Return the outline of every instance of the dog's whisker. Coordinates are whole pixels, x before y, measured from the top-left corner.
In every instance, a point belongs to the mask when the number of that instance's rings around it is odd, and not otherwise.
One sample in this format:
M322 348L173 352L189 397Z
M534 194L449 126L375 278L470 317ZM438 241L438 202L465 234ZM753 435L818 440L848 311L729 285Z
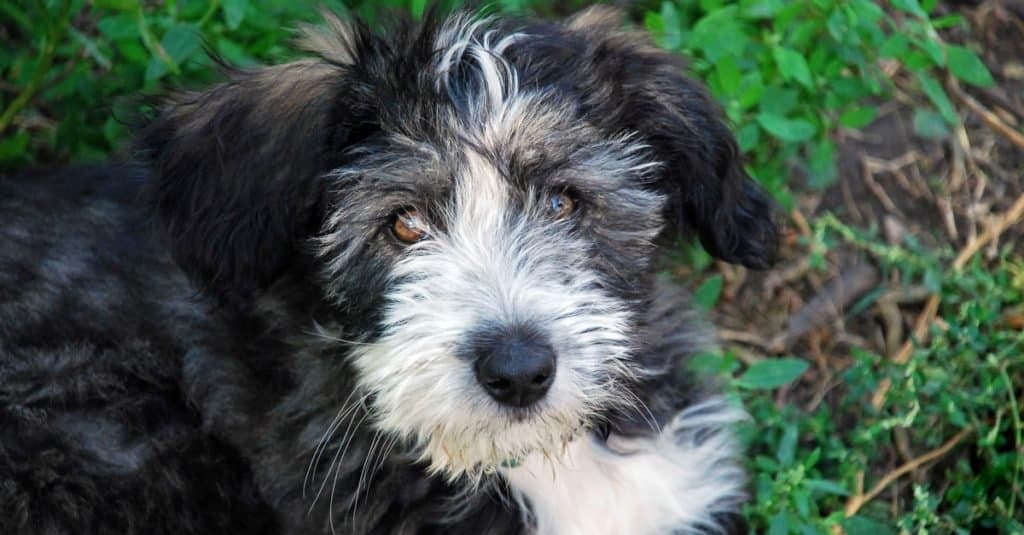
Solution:
M364 346L373 345L373 342L361 342L361 341L345 339L322 331L315 330L313 331L305 331L308 335L331 342L341 343L350 346Z
M364 485L368 486L367 480L370 468L375 462L375 458L384 438L384 433L378 430L374 434L367 451L363 458L362 464L353 496L353 501L350 509L354 520L358 507L360 498L364 489ZM332 500L333 498L333 489L332 491Z
M623 389L622 394L627 397L630 401L627 406L631 410L637 413L645 422L656 435L661 433L661 427L653 413L645 402L632 391Z
M334 502L334 497L340 472L344 463L344 456L348 448L355 436L354 429L358 429L359 425L370 415L369 411L365 411L362 417L353 429L351 433L347 429L345 438L343 441L343 446L339 446L339 450L329 466L322 485L321 484L320 492L324 491L324 486L333 469L333 475L330 494L328 501L328 514L331 531L335 533L334 519L335 517L333 508ZM356 522L353 517L353 524Z
M356 390L352 390L341 405L338 411L318 441L316 448L309 462L303 481L303 498L306 498L306 491L308 482L311 476L315 471L319 463L319 460L331 437L345 416L351 410L355 410L357 403L349 407L349 402L356 393Z
M319 466L319 462L330 441L330 438L337 430L344 421L349 420L349 416L353 416L360 408L365 408L365 402L370 394L364 394L343 407L336 419L328 430L329 435L327 440L321 442L320 451L314 453L314 458L311 459L312 467L311 471L307 469L307 476L314 474ZM344 442L349 435L351 427L351 420L347 429L340 442ZM353 390L349 397L350 397L358 390ZM311 507L316 504L315 498ZM329 467L327 473L331 472Z
M395 447L401 438L395 435L391 435L387 440L383 447L380 448L381 452L379 459L367 475L365 491L369 500L369 495L371 489L369 484L375 476L383 467ZM357 486L356 496L358 501L359 491L359 486ZM356 512L356 507L354 504L352 511L354 516Z
M349 424L338 445L335 454L332 458L331 462L325 472L324 477L312 502L310 509L314 507L325 489L333 471L335 484L344 458L351 443L354 439L356 435L355 431L369 417L369 411L364 410L362 415L356 422L356 416L359 411L353 411L348 418Z

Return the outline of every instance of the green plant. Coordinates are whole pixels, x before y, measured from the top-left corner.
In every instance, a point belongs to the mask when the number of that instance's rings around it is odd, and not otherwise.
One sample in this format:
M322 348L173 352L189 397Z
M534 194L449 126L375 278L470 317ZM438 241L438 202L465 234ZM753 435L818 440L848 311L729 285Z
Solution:
M49 0L24 4L4 2L0 10L12 23L11 31L25 46L2 48L0 64L4 80L19 90L12 99L6 92L0 98L3 113L0 117L0 164L103 159L122 145L128 133L127 124L143 104L140 95L159 93L164 86L193 86L216 77L207 49L231 63L243 66L287 56L287 43L298 20L316 20L316 10L297 2L234 0L177 0L150 7L136 0Z
M837 179L835 133L839 127L855 129L871 124L877 113L875 101L891 92L891 84L879 65L879 59L893 59L915 74L922 89L938 110L918 109L914 119L919 131L931 136L944 135L958 120L943 87L936 81L937 71L945 67L955 76L971 84L987 86L993 83L992 77L977 55L963 46L944 44L936 30L965 23L958 14L932 19L928 13L936 6L933 0L922 6L915 0L892 2L898 14L887 14L877 3L866 0L805 0L786 2L779 0L748 0L736 2L704 0L700 1L666 1L644 15L645 25L667 49L678 50L692 58L692 67L722 103L727 116L737 125L740 146L747 154L752 173L785 205L790 206L793 175L803 176L812 188L823 188Z

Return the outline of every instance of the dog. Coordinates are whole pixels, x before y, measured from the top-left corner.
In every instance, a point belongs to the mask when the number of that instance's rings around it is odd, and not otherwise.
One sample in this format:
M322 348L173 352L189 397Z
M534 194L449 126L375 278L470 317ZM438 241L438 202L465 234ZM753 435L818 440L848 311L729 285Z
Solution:
M692 356L714 346L712 331L675 284L658 275L658 258L682 237L695 237L716 258L760 270L772 264L777 242L772 203L744 171L734 138L706 89L685 76L682 61L627 27L614 9L593 7L561 22L519 20L462 12L394 22L381 31L327 14L325 26L303 28L299 44L310 57L275 66L227 71L224 83L162 100L139 130L129 158L121 163L3 177L0 191L0 533L300 533L633 534L741 532L746 483L731 425L744 414L688 366Z

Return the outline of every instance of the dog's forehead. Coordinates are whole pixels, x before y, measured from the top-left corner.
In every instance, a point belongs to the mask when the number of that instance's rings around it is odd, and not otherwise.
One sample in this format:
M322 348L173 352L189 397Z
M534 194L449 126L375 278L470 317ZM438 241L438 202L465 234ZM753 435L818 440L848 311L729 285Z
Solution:
M399 87L382 90L381 95L404 95L400 100L381 97L381 125L394 158L407 158L409 168L419 168L406 181L434 193L452 188L459 179L472 178L473 172L495 173L517 190L572 186L584 189L623 187L644 174L634 172L648 155L638 137L627 131L610 136L580 113L579 102L583 97L574 92L570 73L535 68L524 42L541 36L490 27L490 21L456 18L439 29L431 46L434 53L416 58L398 57L391 61L405 69L412 65L419 76L416 93L410 94ZM392 76L377 83L403 83Z

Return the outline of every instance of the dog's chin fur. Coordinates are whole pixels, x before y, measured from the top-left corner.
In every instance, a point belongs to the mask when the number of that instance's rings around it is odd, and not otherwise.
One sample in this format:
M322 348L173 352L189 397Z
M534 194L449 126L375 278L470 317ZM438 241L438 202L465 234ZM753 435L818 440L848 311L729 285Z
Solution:
M709 326L691 311L688 295L655 273L661 248L681 236L695 237L717 258L759 269L770 265L776 241L771 204L743 170L735 141L706 91L683 75L681 61L621 26L617 12L598 6L559 24L429 13L421 23L397 22L381 33L327 15L327 29L305 29L299 44L314 56L279 66L228 71L225 83L168 98L139 131L132 163L0 180L0 486L0 532L193 533L679 533L736 532L745 481L729 426L742 415L688 368L690 357L713 346ZM514 407L483 380L480 366L507 339L547 357L540 399ZM394 226L412 215L423 239L402 241Z

